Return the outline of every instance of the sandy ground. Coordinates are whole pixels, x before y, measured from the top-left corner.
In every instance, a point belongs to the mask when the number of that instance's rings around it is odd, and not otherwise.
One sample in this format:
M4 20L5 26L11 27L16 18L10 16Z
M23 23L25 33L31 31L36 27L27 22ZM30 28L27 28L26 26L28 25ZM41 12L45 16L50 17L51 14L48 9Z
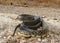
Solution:
M60 29L60 9L58 8L45 7L41 8L33 7L21 7L7 6L0 6L0 43L60 43L60 33L59 35L60 31L59 32ZM16 35L13 37L11 37L12 34L15 27L17 27L15 26L21 22L15 20L15 18L20 14L29 14L38 16L43 17L44 20L47 24L49 28L48 29L50 30L49 35L46 35L48 36L43 39L42 40L41 42L41 38L37 38L35 37L29 38L19 37Z

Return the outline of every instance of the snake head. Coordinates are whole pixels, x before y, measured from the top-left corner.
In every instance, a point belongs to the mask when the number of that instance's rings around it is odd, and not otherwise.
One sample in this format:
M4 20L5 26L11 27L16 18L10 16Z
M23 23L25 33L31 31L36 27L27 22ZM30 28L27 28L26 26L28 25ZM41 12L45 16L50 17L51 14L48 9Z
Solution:
M32 15L24 14L19 15L16 19L17 20L24 21L24 22L33 20L34 19Z

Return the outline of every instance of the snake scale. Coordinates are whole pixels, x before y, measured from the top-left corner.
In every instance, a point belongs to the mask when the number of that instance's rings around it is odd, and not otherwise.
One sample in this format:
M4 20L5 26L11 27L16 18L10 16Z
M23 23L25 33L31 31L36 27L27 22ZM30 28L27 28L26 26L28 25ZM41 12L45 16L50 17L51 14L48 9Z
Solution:
M26 14L22 14L20 15L15 19L17 19L24 22L22 22L22 23L17 25L14 31L13 35L13 37L18 27L19 29L20 30L16 33L20 36L28 37L32 36L33 37L34 36L39 37L43 37L47 35L48 31L48 27L46 23L45 23L43 19L38 16L35 16Z

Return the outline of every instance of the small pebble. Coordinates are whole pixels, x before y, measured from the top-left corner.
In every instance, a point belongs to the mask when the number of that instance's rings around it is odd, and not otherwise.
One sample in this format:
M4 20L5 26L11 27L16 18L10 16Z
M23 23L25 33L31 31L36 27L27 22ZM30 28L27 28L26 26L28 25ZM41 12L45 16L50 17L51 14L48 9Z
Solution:
M5 39L6 39L6 37L2 37Z
M25 40L21 40L20 43L25 43L27 41Z
M48 40L46 38L41 41L43 42L47 42Z
M38 41L41 41L40 37L39 39L38 37Z
M46 16L42 16L42 18L46 18Z
M47 38L51 37L49 36L51 35L47 35Z
M6 35L5 34L4 32L1 32L1 35L2 37Z
M12 36L8 36L7 39L10 39L11 37Z

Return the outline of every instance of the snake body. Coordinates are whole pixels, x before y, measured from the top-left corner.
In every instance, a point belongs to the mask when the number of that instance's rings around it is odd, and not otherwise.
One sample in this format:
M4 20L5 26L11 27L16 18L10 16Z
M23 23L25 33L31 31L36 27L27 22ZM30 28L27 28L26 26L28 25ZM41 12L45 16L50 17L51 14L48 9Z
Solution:
M21 35L27 37L30 36L40 36L38 37L43 36L45 36L48 32L48 28L47 24L43 21L43 19L38 16L29 15L25 14L21 14L23 15L19 15L17 18L18 20L23 21L22 23L17 25L13 34L14 35L16 30L17 30L18 27L20 29L18 33L21 37ZM24 34L25 35L23 35L23 34Z

